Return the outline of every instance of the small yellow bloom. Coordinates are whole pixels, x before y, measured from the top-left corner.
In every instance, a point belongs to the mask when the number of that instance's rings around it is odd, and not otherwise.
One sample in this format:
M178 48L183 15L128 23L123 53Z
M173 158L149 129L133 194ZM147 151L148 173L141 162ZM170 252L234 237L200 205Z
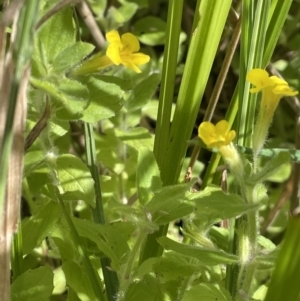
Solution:
M138 73L142 73L138 66L149 62L150 58L149 56L139 52L140 46L139 42L136 36L130 33L125 33L120 37L119 33L115 30L114 30L107 33L106 36L107 39L110 44L109 45L106 52L107 57L116 65L120 65L121 64L128 68L133 70Z
M298 94L298 92L293 90L289 87L287 82L282 79L277 77L278 76L269 76L268 72L262 69L253 69L248 72L246 79L255 86L254 88L250 89L251 94L252 93L257 93L261 91L263 91L267 89L271 91L268 91L277 95L286 96L292 96Z
M249 71L246 78L255 87L250 89L250 93L255 93L262 92L262 96L258 113L258 115L253 134L252 144L254 156L255 161L260 150L263 146L266 140L268 133L268 129L272 121L274 113L279 103L280 99L284 96L293 96L299 93L291 89L286 81L276 76L269 76L268 72L262 69L254 69Z
M106 37L109 43L105 56L101 52L95 55L91 58L84 62L68 75L75 76L82 75L91 73L98 72L103 69L109 67L113 65L119 65L121 64L128 68L133 70L138 73L142 73L138 66L149 62L150 58L149 56L139 52L140 46L138 39L134 35L130 33L125 33L120 37L119 33L115 30L107 32Z
M234 146L232 142L236 135L236 133L234 130L230 130L230 124L225 120L221 120L215 125L210 122L205 122L201 123L198 129L198 134L208 148L218 148L224 160L228 165L230 169L240 181L242 180L244 171L243 170L243 164L239 154Z
M230 130L230 127L229 123L225 120L221 120L215 125L214 125L210 122L202 122L198 130L199 136L207 146L209 148L219 148L226 145L230 144L234 138L235 138L236 134L234 130Z

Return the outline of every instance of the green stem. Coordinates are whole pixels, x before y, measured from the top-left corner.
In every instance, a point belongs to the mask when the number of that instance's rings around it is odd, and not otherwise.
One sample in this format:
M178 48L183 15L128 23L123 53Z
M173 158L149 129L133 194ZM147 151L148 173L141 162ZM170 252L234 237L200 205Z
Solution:
M244 293L250 298L252 293L251 290L253 282L256 267L255 260L257 246L258 216L258 211L247 213L247 217L246 221L241 223L238 230L239 238L239 256L241 260L241 264L238 277L238 291L242 291Z
M128 259L127 262L125 270L122 277L120 277L120 292L126 292L127 290L128 285L132 283L131 275L132 273L134 263L137 256L138 251L141 249L141 246L144 242L147 236L146 233L148 233L141 228L139 231L140 232L136 241L132 249ZM124 296L120 294L120 299L119 297L118 301L122 301Z
M225 288L230 292L231 296L234 296L236 291L236 281L237 269L237 265L232 264L228 264L227 263L226 268ZM228 230L229 236L228 253L232 254L236 254L237 236L233 234L235 233L236 222L235 218L231 218L229 222L229 228Z
M156 131L154 147L154 154L161 172L162 182L166 185L172 184L164 176L167 172L167 168L163 167L167 159L167 151L169 148L170 119L173 100L174 84L176 72L180 33L181 29L181 22L183 5L184 1L182 0L169 0L168 14L166 34L166 38L161 86ZM163 225L156 232L149 234L140 255L139 261L140 263L149 258L159 256L164 252L162 246L157 243L157 238L166 235L168 230L168 225Z
M244 279L242 287L241 287L244 292L248 294L249 298L251 295L251 289L253 282L256 267L255 260L257 248L257 244L258 222L258 213L259 212L255 211L247 214L247 220L248 234L249 244L250 248L248 256L249 256L249 261L245 275L245 279Z
M187 290L189 284L192 278L192 276L188 277L185 277L185 278L182 283L180 289L178 296L176 300L179 301L181 301L183 299L184 295Z
M12 250L11 267L13 276L12 281L16 280L16 278L22 274L23 270L23 246L22 235L21 224L19 220L18 231L14 234L13 239Z
M99 174L98 169L97 163L95 141L94 136L93 125L88 123L84 123L84 134L85 138L86 150L87 165L91 172L92 177L95 183L94 187L95 191L96 199L96 204L95 208L92 208L93 218L94 222L100 224L105 225L105 218L103 205ZM110 261L108 257L104 257L100 259L101 263L104 280L107 294L108 301L113 301L118 291L119 285L118 279L117 275L115 271L109 269Z
M85 249L84 248L79 235L71 218L69 215L64 203L61 197L58 189L55 185L54 187L56 196L58 201L61 206L63 214L65 218L70 229L70 232L74 243L77 247L77 249L81 257L82 257L85 268L89 277L89 279L93 288L95 296L99 297L101 301L106 301L102 289L102 285L99 276L95 270Z

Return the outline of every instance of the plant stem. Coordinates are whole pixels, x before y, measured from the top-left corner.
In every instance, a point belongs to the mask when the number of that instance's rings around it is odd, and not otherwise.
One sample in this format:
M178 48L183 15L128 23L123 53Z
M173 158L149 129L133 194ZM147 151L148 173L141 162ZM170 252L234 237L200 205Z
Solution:
M94 291L95 296L99 297L101 301L106 301L102 290L102 286L101 281L98 275L93 267L89 257L85 249L84 248L79 235L75 227L71 218L68 213L64 203L61 197L58 189L55 185L54 187L56 196L58 201L61 206L63 214L65 218L70 229L70 233L71 233L74 244L76 245L79 253L83 260L84 265L88 276Z
M23 271L23 248L22 233L21 224L19 220L18 231L14 234L13 239L12 247L11 266L13 276L12 277L12 281L14 281L17 277L21 275Z
M93 125L89 123L84 123L84 132L86 148L87 165L91 172L92 177L95 183L94 187L95 191L96 199L96 204L95 208L92 208L93 218L94 222L100 224L105 225L105 218L103 205L99 174L98 169L97 163L95 141L94 136ZM104 257L100 259L101 263L104 280L107 293L107 297L109 301L113 301L117 293L119 288L119 284L116 272L107 268L110 266L110 261L108 257Z

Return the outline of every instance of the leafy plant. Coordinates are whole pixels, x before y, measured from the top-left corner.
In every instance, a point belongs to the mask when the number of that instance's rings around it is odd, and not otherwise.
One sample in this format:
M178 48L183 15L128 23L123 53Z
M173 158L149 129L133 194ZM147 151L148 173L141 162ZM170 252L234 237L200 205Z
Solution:
M296 109L298 104L299 70L298 65L299 51L295 46L300 36L294 29L298 16L299 1L256 0L148 1L144 0L90 1L27 0L23 1L3 1L1 23L1 118L0 177L1 239L1 275L0 284L4 300L134 301L253 300L300 300L297 281L299 260L298 171L299 151L293 148L291 130L298 125L288 117L291 111L278 99L288 96ZM281 205L280 200L290 200L290 208ZM286 237L281 246L282 234L287 229Z

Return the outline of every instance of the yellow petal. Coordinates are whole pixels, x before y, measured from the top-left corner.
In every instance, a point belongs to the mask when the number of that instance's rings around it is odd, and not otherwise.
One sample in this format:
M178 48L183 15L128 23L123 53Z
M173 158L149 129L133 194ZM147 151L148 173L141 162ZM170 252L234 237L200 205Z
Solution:
M198 130L198 135L207 146L210 145L215 142L216 138L215 131L215 126L210 122L202 122L199 127Z
M288 83L284 80L276 76L271 76L270 79L274 85L288 85Z
M271 86L274 84L272 80L271 81L268 72L262 69L253 69L249 71L246 77L247 81L248 81L256 87L250 89L251 94L252 93L256 93L260 91L266 87Z
M109 59L116 65L122 64L126 67L131 69L138 73L142 71L137 67L150 61L150 57L142 53L135 53L140 49L140 45L138 39L132 33L127 33L123 34L120 39L119 33L115 30L114 30L107 33L106 36L107 39L110 43L107 49L106 54Z
M123 61L122 64L126 67L136 72L137 73L141 73L142 71L136 66L138 65L136 65L130 61Z
M298 94L298 91L294 91L287 85L278 85L271 91L275 94L285 96L293 96Z
M132 63L136 64L137 65L142 65L148 62L149 62L150 58L151 57L142 53L135 53L131 55L131 59Z
M226 136L225 144L227 145L231 143L234 139L236 136L236 132L233 130L232 130L228 132Z
M106 52L107 57L116 65L118 65L122 63L122 60L120 56L120 52L119 47L115 44L110 44L107 49Z
M140 44L137 38L137 37L130 33L126 33L121 36L121 41L123 46L122 48L122 52L129 53L133 53L139 51L140 47Z
M223 120L219 121L216 125L216 134L220 136L224 136L224 138L229 131L230 129L230 127L229 123L225 120Z
M110 44L111 43L121 45L121 41L120 36L118 32L119 31L113 30L107 33L106 34L106 38Z

